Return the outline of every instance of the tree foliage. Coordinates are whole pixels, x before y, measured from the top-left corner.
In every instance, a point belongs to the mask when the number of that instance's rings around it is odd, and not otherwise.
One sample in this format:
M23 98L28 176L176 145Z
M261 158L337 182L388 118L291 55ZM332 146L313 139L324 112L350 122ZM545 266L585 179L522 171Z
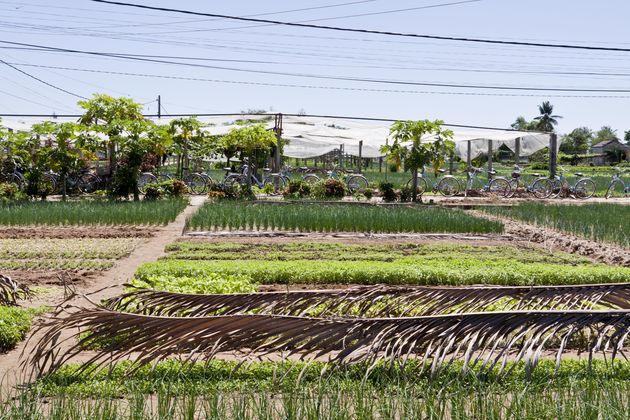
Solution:
M616 130L609 126L604 126L596 132L592 142L593 145L606 141L613 140L619 140L619 137L617 135L617 130Z
M560 147L560 151L571 154L582 154L587 152L593 140L593 131L587 127L580 127L575 129L570 133L563 137Z
M561 116L553 114L553 105L549 101L545 101L538 107L540 115L534 118L538 123L536 128L541 131L550 132L554 132L555 127L558 123L558 119L562 118Z

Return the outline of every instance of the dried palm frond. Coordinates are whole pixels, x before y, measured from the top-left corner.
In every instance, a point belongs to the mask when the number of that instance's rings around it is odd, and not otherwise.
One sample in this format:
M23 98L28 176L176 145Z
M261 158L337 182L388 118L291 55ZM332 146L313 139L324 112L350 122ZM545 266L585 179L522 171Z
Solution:
M445 314L452 313L479 312L489 310L507 311L518 310L581 310L598 308L621 309L630 309L630 283L618 284L516 287L479 286L453 287L421 286L368 286L339 290L299 291L244 294L227 294L207 295L174 293L150 290L135 290L108 301L105 306L114 310L160 316L202 316L250 313L294 316L315 315L319 317L339 316L376 317L394 317Z
M20 285L9 277L4 275L0 275L0 305L13 306L17 306L17 299L25 299L31 296L31 293L28 287Z
M574 343L591 354L596 351L612 352L612 359L621 351L630 329L630 310L592 311L528 311L473 313L401 318L355 318L333 319L264 315L225 315L209 317L174 318L122 313L98 307L79 310L65 317L52 320L36 344L28 362L36 375L54 371L79 353L94 340L104 343L79 371L89 372L127 358L132 359L137 367L172 356L186 356L188 361L210 359L220 352L255 355L274 354L298 355L302 358L323 359L344 363L380 360L403 361L408 357L423 357L425 361L432 359L431 370L433 374L447 361L462 357L465 370L474 365L481 365L481 370L512 361L525 360L530 368L534 367L543 349L551 346L557 350L558 364L569 339L579 333L587 332L588 339Z

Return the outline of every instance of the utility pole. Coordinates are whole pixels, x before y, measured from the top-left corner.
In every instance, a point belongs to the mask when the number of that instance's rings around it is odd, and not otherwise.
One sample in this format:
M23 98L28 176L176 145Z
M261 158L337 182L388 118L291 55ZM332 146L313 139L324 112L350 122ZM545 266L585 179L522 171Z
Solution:
M281 137L283 129L283 117L281 113L275 115L275 119L274 130L276 134L276 138L277 142L276 146L275 163L275 172L279 173L281 171L282 163L281 149L282 141Z
M549 144L549 177L553 179L556 175L557 169L557 153L558 149L557 144L557 133L550 133Z
M157 111L158 119L162 118L161 117L161 95L158 95L157 100L158 107Z

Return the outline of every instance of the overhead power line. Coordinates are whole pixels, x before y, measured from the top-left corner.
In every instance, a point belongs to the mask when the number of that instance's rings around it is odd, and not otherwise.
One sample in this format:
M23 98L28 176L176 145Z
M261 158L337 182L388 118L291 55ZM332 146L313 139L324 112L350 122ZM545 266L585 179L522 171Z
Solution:
M135 4L131 3L106 0L90 0L99 3L158 11L210 17L241 21L297 27L347 32L364 33L389 36L406 37L452 41L479 43L553 48L573 49L603 51L630 52L630 48L610 47L603 47L588 45L562 44L556 44L535 42L513 41L464 37L443 36L435 35L372 30L368 29L349 28L303 23L281 21L275 20L200 12L178 9Z
M241 81L178 76L114 71L43 65L23 63L13 63L11 64L22 66L94 73L111 74L116 75L164 79L205 82L225 84L250 85L257 86L280 87L330 90L343 91L371 92L388 93L419 94L429 94L463 96L487 96L510 97L534 97L538 98L542 97L579 98L588 98L595 99L599 98L620 99L625 99L630 98L628 95L572 95L550 94L539 95L533 94L511 93L464 92L430 91L385 89L361 88L297 84Z
M315 74L303 73L296 73L268 70L259 70L192 63L125 55L127 54L115 54L44 46L6 41L0 40L1 43L35 47L39 47L44 49L122 59L145 62L176 65L200 68L231 71L235 72L285 76L316 79L379 84L387 84L407 86L416 86L484 90L515 91L545 92L586 93L630 93L630 88L566 88L544 87L512 86L506 86L452 83L416 81L390 80Z
M1 59L0 58L0 62L15 70L33 79L50 87L70 95L82 99L88 99L80 95L74 93L62 88L47 82L20 69L9 63Z

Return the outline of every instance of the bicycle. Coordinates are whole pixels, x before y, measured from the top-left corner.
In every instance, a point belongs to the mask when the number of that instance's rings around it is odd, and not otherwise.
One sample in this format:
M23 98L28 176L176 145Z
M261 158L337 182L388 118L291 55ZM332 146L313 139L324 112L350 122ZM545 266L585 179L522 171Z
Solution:
M564 176L565 171L562 167L560 175L556 175L552 181L552 191L550 197L555 198L567 196L572 198L583 199L588 199L594 195L596 187L595 183L592 179L585 177L583 173L578 172L574 174L579 178L573 186L571 186Z
M267 185L274 185L274 192L282 191L286 187L287 181L280 173L271 173L269 168L264 168L262 171L269 174L261 180L258 179L255 174L255 169L251 176L252 185L262 189ZM222 183L223 187L231 190L236 184L244 185L248 185L248 181L250 170L250 165L247 163L243 163L240 174L230 174L225 177Z
M81 193L89 194L93 193L98 189L102 182L101 178L87 169L84 169L68 174L65 179L66 191L70 192L74 191L78 191ZM47 171L43 176L43 185L46 191L60 193L62 188L61 177L59 174L52 171Z
M359 191L363 189L368 189L369 183L366 177L360 174L354 174L349 171L342 168L335 167L331 170L325 172L329 178L343 180L351 194Z
M310 168L306 167L301 167L297 169L297 173L302 173L306 174L301 176L301 180L306 183L313 184L320 181L320 177L313 173ZM279 175L284 178L287 185L291 181L292 175L294 168L288 166L280 170Z
M614 196L616 197L621 195L626 196L630 193L630 183L626 184L622 178L621 175L626 172L620 168L616 167L614 169L616 173L613 175L608 187L605 198L608 199Z
M551 195L552 189L552 185L551 180L538 173L531 174L535 179L532 183L528 185L524 182L521 181L522 175L522 168L515 166L510 183L511 190L508 196L509 198L513 198L521 185L527 193L533 194L536 198L543 199L547 198Z
M10 171L0 173L0 181L3 182L16 184L20 190L23 189L26 184L26 179L22 173L17 169L21 166L15 159L11 159L11 161L4 161L11 167Z
M421 196L430 189L433 193L438 192L444 196L448 196L448 197L457 195L461 190L461 184L458 179L451 175L445 175L434 183L420 175L418 178L416 193L416 197ZM413 178L407 182L406 186L409 190L413 188ZM444 174L446 171L440 168L437 172Z
M486 171L482 168L470 167L467 171L467 181L466 188L464 192L464 196L467 197L469 191L478 191L492 194L507 198L511 191L510 182L504 177L495 177L486 184L483 184L479 179L477 175L482 172L487 172L491 177L497 174L497 170L492 170ZM480 188L473 188L478 187Z

